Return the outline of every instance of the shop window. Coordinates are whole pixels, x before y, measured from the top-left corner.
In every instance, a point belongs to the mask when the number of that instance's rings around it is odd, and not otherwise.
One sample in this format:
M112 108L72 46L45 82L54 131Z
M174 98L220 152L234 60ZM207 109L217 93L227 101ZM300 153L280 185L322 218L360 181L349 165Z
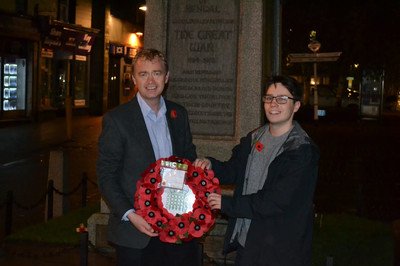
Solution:
M41 84L40 90L41 100L41 104L43 108L48 108L52 107L54 100L53 102L54 97L52 77L52 58L43 58L41 61L40 75L41 75Z
M66 53L58 52L54 58L46 58L42 57L40 73L41 73L41 87L40 89L41 105L43 109L55 108L60 109L65 108L65 99L69 90L73 101L73 106L87 106L88 102L87 100L88 96L88 87L87 56L76 55L75 70L72 74L74 61L73 63L72 55ZM71 83L71 78L75 79L74 87L70 89Z
M75 87L73 95L74 105L77 106L83 106L87 105L86 100L88 94L87 87L87 63L86 61L76 60L76 78ZM86 59L86 57L83 58Z
M7 112L17 110L25 110L26 94L26 60L19 58L5 58L3 63L2 74L4 78L2 86L2 107L3 111Z
M69 85L69 60L56 60L56 65L55 86L55 91L54 106L58 108L63 108L65 105L65 99Z

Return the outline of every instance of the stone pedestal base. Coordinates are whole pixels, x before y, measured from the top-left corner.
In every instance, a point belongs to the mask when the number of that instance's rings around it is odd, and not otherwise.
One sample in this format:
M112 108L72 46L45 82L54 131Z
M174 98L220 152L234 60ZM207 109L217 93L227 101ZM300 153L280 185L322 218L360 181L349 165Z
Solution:
M107 233L109 214L100 213L96 213L91 216L88 220L88 225L89 241L97 248L101 250L112 252L114 252L115 251L113 247L108 244Z
M226 258L222 253L223 249L224 236L226 232L227 226L227 220L223 219L219 216L218 216L214 225L207 234L203 237L199 238L199 243L203 243L203 252L209 260L219 264L220 265L226 263L226 265L234 265L235 260L236 256L236 252L232 252L228 254Z

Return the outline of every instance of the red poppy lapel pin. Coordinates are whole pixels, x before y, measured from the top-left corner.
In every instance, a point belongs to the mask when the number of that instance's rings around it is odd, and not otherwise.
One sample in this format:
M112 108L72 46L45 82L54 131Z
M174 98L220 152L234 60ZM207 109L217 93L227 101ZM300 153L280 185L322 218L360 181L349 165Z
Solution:
M173 118L177 118L177 112L174 110L172 110L171 113L171 117Z
M263 144L256 140L254 140L253 143L255 144L255 148L259 151L262 151L263 147Z

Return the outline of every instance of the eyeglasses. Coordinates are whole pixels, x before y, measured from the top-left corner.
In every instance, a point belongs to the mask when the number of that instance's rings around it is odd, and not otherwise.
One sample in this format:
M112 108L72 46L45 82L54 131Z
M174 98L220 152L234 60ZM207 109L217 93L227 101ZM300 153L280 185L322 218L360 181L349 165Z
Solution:
M298 100L287 96L263 96L262 99L263 102L266 103L272 103L272 102L275 97L277 103L280 104L286 104L289 98L290 99L294 101L296 101Z

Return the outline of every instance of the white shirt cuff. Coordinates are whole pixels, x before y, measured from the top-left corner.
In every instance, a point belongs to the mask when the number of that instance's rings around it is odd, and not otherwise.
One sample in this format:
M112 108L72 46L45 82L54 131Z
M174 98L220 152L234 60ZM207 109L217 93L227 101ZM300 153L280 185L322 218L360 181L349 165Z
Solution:
M136 211L134 210L136 209L131 209L127 211L123 216L121 220L124 221L129 221L129 219L127 217L128 214Z

